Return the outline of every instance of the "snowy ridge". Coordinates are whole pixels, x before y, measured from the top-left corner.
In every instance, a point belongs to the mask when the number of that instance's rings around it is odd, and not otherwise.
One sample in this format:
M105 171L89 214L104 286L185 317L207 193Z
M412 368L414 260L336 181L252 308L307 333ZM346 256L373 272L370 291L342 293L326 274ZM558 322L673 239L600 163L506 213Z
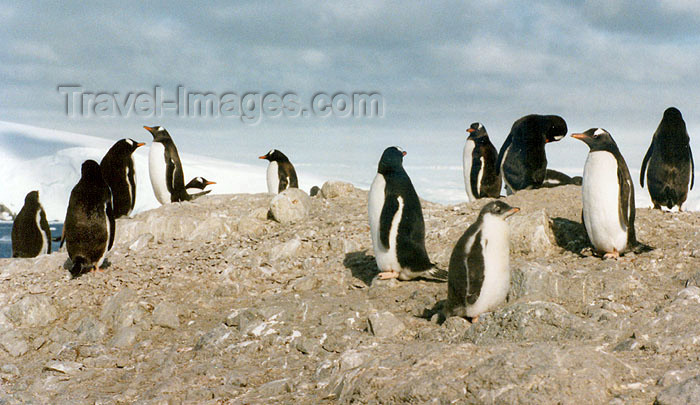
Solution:
M80 178L80 168L84 160L93 159L99 162L110 147L117 141L103 138L0 121L0 201L16 213L21 209L26 194L32 190L39 190L41 202L49 220L63 221L71 190ZM266 193L266 181L265 176L267 161L255 166L221 160L179 151L183 166L186 182L199 175L217 183L207 188L212 190L211 194L250 193ZM135 151L134 156L137 184L137 197L134 214L159 206L151 187L148 171L148 150L152 137L145 132L125 135L148 144ZM303 171L298 171L301 188L308 192L313 185L321 185L324 180ZM177 144L177 134L174 138Z

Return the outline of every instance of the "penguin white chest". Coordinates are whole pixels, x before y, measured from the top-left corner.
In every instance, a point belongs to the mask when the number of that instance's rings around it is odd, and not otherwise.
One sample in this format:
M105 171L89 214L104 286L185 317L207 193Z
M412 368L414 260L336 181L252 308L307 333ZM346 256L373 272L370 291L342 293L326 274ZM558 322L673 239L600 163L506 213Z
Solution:
M510 232L507 223L501 219L488 214L484 218L481 240L484 268L484 279L478 299L466 308L467 316L474 317L492 309L505 301L510 287L509 248L509 238Z
M584 168L582 191L583 212L586 231L595 249L604 252L621 251L625 249L627 241L627 229L620 223L619 196L619 187L617 172L617 161L611 153L604 151L589 152Z
M472 189L471 182L472 158L472 154L475 148L475 144L473 140L467 140L463 152L463 172L465 187L467 194L469 202L475 201L476 198Z
M277 161L271 161L268 166L266 176L267 182L268 192L274 194L278 194L279 186L279 167Z
M35 220L37 227L38 230L42 238L41 251L40 249L39 254L46 253L47 253L48 249L48 245L52 242L51 241L47 239L47 236L41 226L41 209L38 209L36 215Z
M386 182L383 175L378 173L375 178L370 188L368 199L368 210L371 236L374 253L378 268L382 271L400 271L396 250L396 238L404 204L401 198L398 199L399 206L393 218L389 232L389 247L385 249L380 240L380 220L385 201L385 194Z
M161 204L166 204L171 202L171 197L166 184L166 172L165 149L163 144L159 142L153 142L150 147L149 156L149 173L152 186L156 197Z

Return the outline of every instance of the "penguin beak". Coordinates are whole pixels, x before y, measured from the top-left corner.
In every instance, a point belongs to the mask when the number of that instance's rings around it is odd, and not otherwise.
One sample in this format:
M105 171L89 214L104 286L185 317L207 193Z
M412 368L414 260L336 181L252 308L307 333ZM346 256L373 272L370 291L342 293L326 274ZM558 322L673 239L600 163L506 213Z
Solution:
M213 181L212 181L207 181L206 180L205 185L212 185L217 183Z
M507 218L516 213L520 211L520 208L518 207L512 207L511 210L507 211L505 214L505 218Z
M402 156L406 156L407 154L406 150L405 152L404 150L402 153Z
M471 133L475 132L475 129L471 128L468 128L466 131L466 132Z
M144 126L143 128L149 131L149 132L153 132L153 128L152 127Z
M262 159L266 159L267 157L267 155L262 155L264 156L260 156L257 158Z
M587 138L587 135L583 133L575 133L571 135L572 137L583 141L584 140Z
M145 145L145 143L137 143L136 146L137 148Z

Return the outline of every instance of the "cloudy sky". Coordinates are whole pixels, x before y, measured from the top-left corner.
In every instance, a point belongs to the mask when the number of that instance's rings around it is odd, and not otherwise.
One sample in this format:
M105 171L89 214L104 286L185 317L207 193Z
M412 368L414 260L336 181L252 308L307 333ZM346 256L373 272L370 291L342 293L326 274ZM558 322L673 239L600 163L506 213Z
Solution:
M484 123L498 148L516 119L529 113L562 114L572 132L600 126L609 129L633 161L640 161L665 108L672 105L682 110L692 137L700 130L700 2L685 0L636 1L632 0L552 1L359 2L335 1L257 2L211 1L198 4L188 1L165 1L129 7L108 2L67 1L54 3L2 1L0 13L0 120L36 125L117 139L127 136L141 140L150 140L142 125L162 125L168 128L182 150L238 159L276 147L294 152L299 160L345 161L362 158L374 165L384 146L400 144L433 162L447 152L461 151L466 127L475 120ZM174 96L179 84L192 91L248 93L295 92L305 104L316 92L378 92L384 98L384 118L325 117L264 117L258 125L249 125L230 117L207 118L159 117L66 117L65 97L56 90L59 85L80 85L85 91L119 93L150 91L158 84L167 96ZM564 158L571 149L585 154L585 146L568 138L548 151ZM448 164L462 164L457 156Z

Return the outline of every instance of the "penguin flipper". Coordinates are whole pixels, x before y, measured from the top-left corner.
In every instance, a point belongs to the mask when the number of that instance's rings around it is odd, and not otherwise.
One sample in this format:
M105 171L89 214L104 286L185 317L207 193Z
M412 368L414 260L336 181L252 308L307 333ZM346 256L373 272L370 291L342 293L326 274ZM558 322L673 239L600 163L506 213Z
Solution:
M287 188L289 184L289 177L285 175L284 175L279 178L278 193L280 193L286 189L288 189Z
M469 253L466 259L467 283L466 300L468 304L473 304L478 300L485 276L484 271L483 248L481 237L482 236L481 231L478 231L475 236Z
M205 195L211 192L213 190L206 190L204 191L192 194L189 194L189 200L193 200L200 197Z
M108 246L107 251L111 250L114 242L115 237L115 233L116 228L114 212L112 204L111 199L106 203L106 213L109 224L109 228L108 232L109 236Z
M649 160L651 156L652 155L654 142L653 143L653 139L652 142L643 159L643 160L640 172L640 185L643 189L644 185L644 181L645 173L647 166ZM691 158L692 160L692 155Z
M634 224L635 215L634 188L624 160L618 159L617 169L619 192L618 199L619 203L618 206L619 222L623 229L627 229L628 239L628 245L634 245L637 243L636 238Z
M479 173L482 169L482 161L479 153L473 154L471 171L470 172L470 186L472 190L472 193L477 199L482 197L480 190L479 178Z
M501 168L505 152L511 144L513 135L512 134L512 130L511 132L506 139L501 147L501 148L498 154L497 165L497 169L500 173L500 168Z
M393 220L399 207L399 196L392 194L386 194L385 201L380 216L379 236L380 242L383 248L389 250L389 236Z
M692 190L694 183L694 163L691 148L690 150L690 145L688 145L689 154L690 158L691 168L691 180L690 189Z

